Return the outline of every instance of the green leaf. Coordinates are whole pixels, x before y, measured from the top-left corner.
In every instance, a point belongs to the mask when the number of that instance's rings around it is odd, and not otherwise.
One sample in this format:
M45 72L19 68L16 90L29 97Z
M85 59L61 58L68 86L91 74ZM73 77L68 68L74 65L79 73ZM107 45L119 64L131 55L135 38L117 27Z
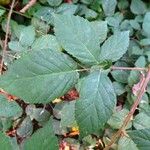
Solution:
M31 137L32 138L27 139L24 144L24 149L27 150L46 150L44 149L49 150L58 150L58 142L56 136L54 134L52 125L52 121L51 120L42 128L37 130Z
M131 138L133 141L137 146L139 150L149 150L150 146L150 129L141 129L143 130L139 130L129 131L128 133Z
M55 15L54 17L55 33L57 38L60 42L63 48L69 53L78 59L83 63L89 65L96 64L100 63L98 61L99 52L100 54L99 37L95 30L93 25L85 19L82 18L78 16L66 15Z
M131 70L133 71L130 71L130 74L128 78L128 83L131 88L134 84L135 84L139 82L140 76L140 72L135 70Z
M86 4L90 4L94 1L92 0L81 0L82 3Z
M20 126L18 127L17 131L17 135L18 135L23 138L25 138L31 135L33 131L33 127L32 122L29 116L27 116L22 122Z
M143 66L143 69L146 65L146 58L143 56L141 56L136 60L135 65L137 67L141 67L142 68Z
M101 71L97 71L93 72L88 76L81 82L80 95L80 97L78 101L77 99L75 112L76 116L76 119L79 126L80 131L80 135L83 137L89 134L94 133L98 133L100 129L102 129L112 114L113 111L116 104L116 97L112 84L110 80L107 76L105 72Z
M143 22L143 25L142 25L145 35L150 38L150 29L149 31L150 23L150 12L147 12L145 15Z
M108 38L102 46L101 48L100 59L101 62L105 60L111 60L112 62L116 61L122 57L125 52L126 52L129 45L129 32L127 31L123 31L125 32L120 32L115 34Z
M33 51L35 49L36 50L41 49L45 49L50 48L48 49L56 50L57 52L57 50L61 51L61 48L58 42L57 41L55 36L51 35L47 35L49 34L41 36L40 37L36 39L32 46Z
M35 28L36 34L38 37L42 35L46 35L45 34L47 35L47 33L50 29L50 27L46 22L41 20L41 19L33 17L31 21L31 23Z
M71 101L73 102L66 103L62 109L61 112L61 127L65 128L68 127L72 127L76 126L75 113L75 101Z
M115 0L102 0L102 5L104 12L106 16L110 16L114 14L117 3L117 1Z
M86 19L95 19L98 15L98 13L91 9L86 9L85 16Z
M8 131L13 125L13 118L10 117L8 118L1 117L0 119L2 124L3 128L2 127L3 132Z
M141 0L132 0L131 3L130 8L132 13L134 14L141 15L139 14L144 14L147 10L145 3Z
M118 8L121 10L125 9L129 6L129 2L124 0L119 0L118 4Z
M140 42L140 45L143 46L150 46L150 38L144 38L146 39L142 39Z
M140 24L135 20L130 20L130 25L131 25L133 29L137 30L141 30Z
M120 138L118 142L118 149L116 150L139 150L136 145L132 140L130 137L129 137L124 136Z
M2 133L0 131L0 148L3 150L12 150L11 141L10 143L10 138L6 136Z
M137 115L136 116L133 121L133 126L137 129L141 129L150 128L150 116L144 113L140 113Z
M112 16L110 16L106 18L106 21L109 23L107 24L115 28L119 28L119 26L121 22L123 19L123 15L120 13L116 13Z
M118 96L126 92L125 85L121 83L117 82L113 82L113 85L116 95L118 95Z
M4 118L14 117L18 115L21 115L22 111L21 107L14 101L8 101L4 96L0 95L0 117L6 117Z
M63 95L71 88L72 88L77 81L78 77L78 74L76 70L76 63L70 58L66 55L60 52L53 50L48 49L44 49L42 50L38 50L30 52L25 55L18 60L12 65L10 67L7 72L0 78L0 87L1 87L6 91L10 93L19 97L27 102L33 103L37 103L41 102L46 103L52 100Z
M28 105L26 108L26 114L30 116L31 120L35 119L37 121L40 123L44 123L49 120L50 116L50 113L46 110L43 108L36 108L35 105Z
M72 4L64 3L62 4L57 8L56 13L61 14L68 14L72 15L75 14L78 7L79 6Z
M54 13L54 9L50 7L44 7L44 6L40 8L34 13L34 16L41 20L46 22L48 24L53 24L53 18L52 14Z
M29 26L24 28L23 28L20 34L19 42L20 42L22 46L31 46L33 42L35 39L35 30L33 26Z
M50 6L59 6L62 2L64 0L47 0L47 2L48 2Z
M118 129L122 126L124 119L127 115L129 111L127 109L123 109L120 111L116 111L108 121L107 123L114 129ZM130 128L131 126L131 124L130 124L125 128Z
M4 9L0 9L0 18L6 11Z
M21 52L25 50L27 50L27 49L23 47L20 43L21 42L15 41L10 41L8 44L9 47L12 51L17 52Z
M124 83L128 83L128 77L130 72L125 70L113 70L111 73L114 79L118 82ZM129 67L127 63L123 61L117 61L114 65L114 66L118 67L122 66L120 67Z
M90 23L92 24L96 34L97 34L97 37L99 37L99 42L101 43L106 39L107 35L108 28L107 27L107 22L105 21L94 21Z

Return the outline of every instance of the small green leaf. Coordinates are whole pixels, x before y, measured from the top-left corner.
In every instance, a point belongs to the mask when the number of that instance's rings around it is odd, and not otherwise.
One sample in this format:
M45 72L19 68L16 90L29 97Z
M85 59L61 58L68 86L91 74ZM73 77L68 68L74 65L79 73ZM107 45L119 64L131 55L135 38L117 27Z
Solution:
M137 130L129 131L128 133L131 138L133 141L137 146L139 150L149 150L150 146L150 129L143 129L141 130Z
M108 121L107 123L114 129L118 129L122 126L124 119L128 113L129 111L127 109L123 109L120 111L116 111ZM131 124L130 124L126 127L129 128L131 127Z
M62 109L61 112L61 127L65 128L68 127L72 127L76 126L75 113L75 101L71 101L73 102L66 103Z
M132 27L133 28L136 30L141 30L140 24L135 20L130 20L130 24Z
M47 0L47 2L48 2L50 6L59 6L62 2L64 0Z
M146 58L143 56L141 56L136 60L135 65L137 67L141 67L142 68L143 67L144 68L146 64Z
M21 115L22 111L21 107L14 101L8 101L5 97L0 95L0 117L6 117L4 118L14 117L18 115Z
M131 73L130 74L128 78L128 83L130 87L131 87L135 84L139 82L140 76L140 72L135 70L136 71L133 70L129 72Z
M143 25L142 25L144 32L147 37L150 37L150 29L149 31L150 23L150 12L147 12L145 15L143 22Z
M31 46L32 44L35 39L35 30L33 26L29 26L24 28L23 29L20 34L19 42L20 42L22 46Z
M53 24L54 20L53 22L53 18L52 14L54 13L54 9L50 7L43 7L45 6L41 7L34 13L34 16L41 20L46 22L48 24Z
M106 16L110 16L114 14L117 3L117 1L115 0L102 0L102 5L104 12Z
M33 50L44 49L48 49L48 48L53 50L57 50L61 51L61 48L58 42L57 41L55 36L51 35L47 35L49 34L41 36L40 37L36 39L34 43L32 44L32 48Z
M118 149L116 150L139 150L136 145L132 140L130 137L129 137L124 136L120 138L118 142Z
M137 115L136 116L133 121L133 126L137 129L141 129L150 128L150 116L144 113L140 113Z
M10 138L6 136L2 133L0 131L0 148L3 150L12 150L11 141L10 143Z
M82 3L86 4L90 4L94 1L92 0L81 0Z
M117 13L112 16L108 16L106 19L106 21L109 23L107 24L115 28L119 28L119 26L121 22L123 19L123 15L121 13Z
M28 49L26 49L26 48L21 45L19 41L10 41L8 44L9 47L12 51L17 52L21 52Z
M89 134L93 133L97 133L103 128L105 124L108 120L112 114L115 106L116 104L116 97L112 84L110 80L104 72L100 71L97 71L93 72L88 76L81 82L80 95L80 97L78 101L77 99L75 112L76 116L76 119L79 126L80 131L80 135L83 137Z
M58 97L64 95L68 90L74 86L77 81L78 77L78 74L76 70L76 63L69 57L61 52L53 50L47 49L43 49L41 50L36 50L28 53L19 59L9 68L7 73L0 77L0 87L7 91L13 95L15 95L21 98L27 102L33 103L37 103L41 102L46 103L53 100Z
M111 73L114 79L118 82L124 83L128 83L128 77L130 72L125 70L113 70ZM125 67L129 67L127 63L123 61L118 61L113 65L116 67L120 67L118 66Z
M97 34L97 37L99 37L99 42L101 43L106 39L107 35L108 28L107 27L107 21L94 21L90 23L92 24L96 34Z
M13 123L13 118L10 117L8 118L1 117L0 119L2 123L3 129L2 127L3 132L7 131L12 127Z
M44 123L49 120L50 116L50 113L46 110L43 108L37 108L33 105L28 105L26 108L26 114L30 116L31 120L35 119L37 121L40 123Z
M93 25L85 19L82 18L78 16L68 15L55 15L54 17L55 33L57 38L64 49L69 53L78 59L83 63L89 65L96 64L100 63L98 61L98 57L100 52L99 39L99 34L96 33Z
M17 135L18 135L23 138L25 138L31 135L33 131L33 127L32 122L29 116L27 116L23 121L19 127L18 127L17 131Z
M133 13L138 15L143 14L147 11L147 9L145 3L141 0L132 0L131 3L130 8L132 12Z
M125 9L129 6L129 2L124 0L119 0L118 4L118 8L121 10Z
M140 42L140 45L143 46L150 46L150 38L144 38L146 39L142 39Z
M113 82L113 85L116 95L120 95L124 93L126 91L125 86L125 85L118 82Z
M47 31L48 33L50 29L50 26L44 21L38 18L33 17L31 21L31 23L35 28L36 34L38 37L42 35L47 35Z
M57 8L56 13L61 14L68 14L72 15L75 14L78 7L79 6L72 4L64 3L62 4Z
M24 149L27 150L36 150L34 149L39 150L58 150L58 142L56 136L54 134L52 125L52 121L50 120L43 128L39 129L29 138L25 141L24 145Z
M4 9L0 9L0 18L6 11Z
M129 32L127 31L123 31L125 32L120 32L115 34L108 38L102 46L101 48L100 59L101 62L105 60L111 60L112 62L116 61L122 57L125 52L126 52L129 45Z

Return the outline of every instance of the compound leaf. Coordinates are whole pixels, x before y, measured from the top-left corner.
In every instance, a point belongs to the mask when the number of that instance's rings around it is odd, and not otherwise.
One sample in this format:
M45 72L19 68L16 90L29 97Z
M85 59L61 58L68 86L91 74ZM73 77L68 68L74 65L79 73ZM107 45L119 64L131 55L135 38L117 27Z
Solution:
M46 49L42 49L44 50L39 50L33 51L30 53L28 53L14 63L9 69L7 73L0 77L0 87L7 91L8 92L19 97L28 102L33 103L37 103L41 102L45 103L55 99L56 98L63 95L64 94L72 87L73 87L76 82L78 78L78 74L76 70L76 63L70 58L66 55L60 52L54 50Z
M129 45L129 33L128 31L124 31L124 32L115 33L115 34L108 38L102 46L101 48L100 61L109 60L113 61L112 62L116 61L123 56L124 53L126 52Z
M77 16L69 15L55 15L54 17L55 33L57 38L64 49L69 53L78 59L83 63L89 65L96 64L100 63L98 61L98 57L100 52L99 39L99 34L96 33L96 30L95 30L93 25L85 19L81 17Z
M113 111L116 104L116 97L112 84L110 80L107 76L103 71L96 71L94 72L93 72L87 77L82 81L80 91L80 98L76 103L76 108L75 110L77 122L79 126L81 134L81 136L85 136L91 133L95 133L97 132L104 127L105 124L112 114Z

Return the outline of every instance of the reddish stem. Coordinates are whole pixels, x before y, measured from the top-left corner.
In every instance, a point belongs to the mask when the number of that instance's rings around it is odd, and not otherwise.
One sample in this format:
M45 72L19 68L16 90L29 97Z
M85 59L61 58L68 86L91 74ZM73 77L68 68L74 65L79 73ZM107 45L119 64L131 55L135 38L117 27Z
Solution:
M150 79L150 68L149 66L148 71L146 77L142 85L140 90L134 103L132 106L130 111L124 121L122 126L112 137L110 143L103 149L105 150L109 150L111 147L116 141L121 134L123 132L124 132L126 127L130 121L141 100L143 95L144 95L145 91L145 90Z

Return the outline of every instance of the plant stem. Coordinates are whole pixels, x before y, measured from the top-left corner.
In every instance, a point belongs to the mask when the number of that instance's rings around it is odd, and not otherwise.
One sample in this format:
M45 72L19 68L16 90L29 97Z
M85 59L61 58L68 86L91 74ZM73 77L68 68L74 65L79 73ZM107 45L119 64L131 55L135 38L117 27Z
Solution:
M112 66L111 69L114 70L132 70L143 71L147 71L147 68L133 67L120 67Z
M4 61L5 54L7 49L7 45L9 32L9 27L11 16L13 11L14 3L15 5L15 0L13 0L11 4L11 6L8 16L6 27L6 33L5 37L4 46L2 54L2 58L0 68L0 74L2 74L3 65Z
M24 13L30 8L38 1L36 0L30 0L30 1L25 7L20 10L21 13Z
M149 69L145 68L133 67L119 67L113 66L109 69L114 70L133 70L142 71L146 71ZM88 71L91 69L89 68L84 68L76 70L80 72L83 71ZM83 67L82 65L81 67Z
M12 9L12 13L14 13L18 15L20 15L27 18L31 19L31 17L17 11L13 10ZM2 6L0 6L1 9L5 10L10 11L9 9Z
M142 98L142 97L144 94L146 90L145 90L150 79L150 66L149 66L146 77L139 92L138 93L137 97L133 105L132 106L130 111L124 121L122 126L112 137L110 143L103 149L105 150L109 150L111 147L116 141L121 134L123 132L130 121L134 113Z

